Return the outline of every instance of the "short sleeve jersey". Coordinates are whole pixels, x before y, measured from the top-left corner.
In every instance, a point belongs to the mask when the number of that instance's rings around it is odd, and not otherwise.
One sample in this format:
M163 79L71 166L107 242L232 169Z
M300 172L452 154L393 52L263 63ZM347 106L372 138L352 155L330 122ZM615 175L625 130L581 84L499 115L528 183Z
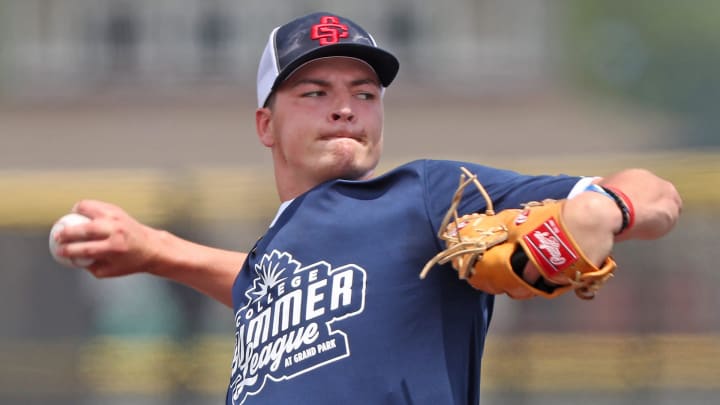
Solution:
M433 269L423 281L418 276L425 263L444 247L436 234L459 182L461 165L475 173L492 198L496 211L519 207L524 201L565 198L580 178L568 176L529 176L469 163L419 159L368 181L335 180L323 183L293 200L250 252L232 288L236 337L227 404L436 404L475 405L479 403L481 358L493 307L493 297L470 287L447 265ZM462 214L485 211L486 202L474 186L466 188L459 210Z

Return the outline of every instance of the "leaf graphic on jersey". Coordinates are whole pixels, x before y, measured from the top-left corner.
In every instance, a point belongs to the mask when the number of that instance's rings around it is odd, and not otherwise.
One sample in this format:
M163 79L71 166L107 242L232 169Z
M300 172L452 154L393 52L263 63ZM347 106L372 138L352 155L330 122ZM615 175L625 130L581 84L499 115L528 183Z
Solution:
M274 251L269 255L264 255L261 261L255 267L255 271L258 275L253 284L253 288L246 292L246 297L252 302L259 300L267 295L267 294L273 287L286 280L285 274L291 274L299 268L300 263L292 258L292 256L286 253L281 253Z

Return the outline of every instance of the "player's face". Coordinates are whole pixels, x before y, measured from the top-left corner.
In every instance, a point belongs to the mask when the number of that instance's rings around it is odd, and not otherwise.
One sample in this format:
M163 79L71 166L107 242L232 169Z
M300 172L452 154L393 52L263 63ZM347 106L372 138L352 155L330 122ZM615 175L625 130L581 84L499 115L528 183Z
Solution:
M340 57L330 57L316 60L304 66L290 76L276 91L267 126L266 136L261 135L261 141L272 148L276 175L302 183L309 187L333 178L360 179L369 177L378 163L382 149L383 106L381 96L381 89L376 73L365 63L355 59Z

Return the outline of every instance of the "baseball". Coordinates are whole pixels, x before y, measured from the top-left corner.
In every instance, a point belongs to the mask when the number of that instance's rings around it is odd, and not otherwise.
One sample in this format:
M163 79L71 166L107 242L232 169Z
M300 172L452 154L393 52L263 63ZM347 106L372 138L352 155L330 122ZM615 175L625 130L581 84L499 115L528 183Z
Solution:
M49 245L50 253L57 262L68 267L81 268L85 268L89 266L93 263L93 259L87 258L77 258L73 259L62 257L57 255L58 244L55 240L55 235L67 226L71 226L89 222L92 221L88 217L75 213L70 213L57 220L51 229L49 237Z

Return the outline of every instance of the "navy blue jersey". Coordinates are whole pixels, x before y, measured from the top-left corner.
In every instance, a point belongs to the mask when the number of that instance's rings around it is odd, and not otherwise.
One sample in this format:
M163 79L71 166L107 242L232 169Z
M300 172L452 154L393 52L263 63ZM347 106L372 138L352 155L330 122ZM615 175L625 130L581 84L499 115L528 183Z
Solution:
M293 200L250 253L233 286L236 340L227 404L437 404L476 405L480 398L479 382L483 347L493 308L493 297L472 288L448 265L432 270L424 281L417 276L425 263L444 247L436 234L459 182L461 164L477 175L493 200L496 211L517 207L526 201L566 197L580 178L567 176L528 176L464 162L425 160L410 163L369 181L334 180L320 185ZM485 210L485 201L473 185L467 187L459 210L461 214Z

